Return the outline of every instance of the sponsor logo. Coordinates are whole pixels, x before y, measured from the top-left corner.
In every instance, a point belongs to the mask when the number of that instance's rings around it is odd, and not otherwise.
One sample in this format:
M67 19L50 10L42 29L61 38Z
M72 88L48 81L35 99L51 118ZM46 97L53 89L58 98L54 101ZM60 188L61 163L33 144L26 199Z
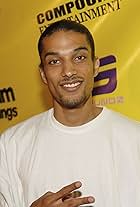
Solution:
M0 89L0 104L4 104L10 102L14 102L16 100L14 91L12 87L7 87L9 88L4 88ZM18 107L13 106L15 107L11 106L13 107L4 108L0 108L0 119L5 119L3 118L10 120L11 120L18 115L17 108Z
M117 86L117 81L118 83L117 76L116 59L117 58L113 55L110 55L100 58L100 70L101 70L98 75L94 78L94 87L92 93L93 96L96 96L106 94L110 94L116 90ZM100 98L99 100L96 100L96 104L101 106L109 104L123 104L124 102L124 97L120 95L120 96L101 97Z
M15 97L13 89L10 87L8 88L6 88L0 89L0 103L10 102L11 101L15 101Z
M95 95L99 95L104 94L111 93L116 89L117 85L117 71L116 67L112 67L114 68L110 68L106 70L99 72L100 73L96 76L94 80L96 85L93 90L92 94L93 96ZM102 58L100 58L100 68L102 69L103 66L110 65L111 63L111 67L113 63L116 63L116 57L114 55L110 55ZM107 80L107 83L103 84L101 84L102 79L103 80Z
M76 0L74 1L70 1L64 4L58 5L57 7L49 9L43 12L40 12L36 17L37 23L39 26L40 33L41 33L45 30L48 25L55 21L57 21L60 19L66 19L78 22L78 23L82 23L88 21L90 21L110 13L120 10L121 6L121 0L97 0L99 1L93 0Z

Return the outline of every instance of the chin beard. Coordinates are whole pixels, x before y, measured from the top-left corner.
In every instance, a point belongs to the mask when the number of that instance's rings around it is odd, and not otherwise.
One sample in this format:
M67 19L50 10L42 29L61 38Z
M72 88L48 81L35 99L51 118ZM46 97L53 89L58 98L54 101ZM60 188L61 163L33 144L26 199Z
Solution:
M78 99L63 99L63 98L58 101L57 99L57 101L61 106L67 109L72 109L79 108L84 105L87 101L89 99L90 95L88 97L84 95L85 96L83 96Z

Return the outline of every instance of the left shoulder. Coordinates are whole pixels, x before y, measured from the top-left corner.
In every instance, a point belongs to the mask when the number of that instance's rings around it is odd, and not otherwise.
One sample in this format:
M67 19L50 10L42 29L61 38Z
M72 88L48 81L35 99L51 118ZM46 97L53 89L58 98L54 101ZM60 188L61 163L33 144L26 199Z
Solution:
M105 111L106 109L110 122L113 123L111 124L115 126L115 128L119 128L118 127L125 129L123 130L129 130L127 131L132 130L137 131L137 129L140 133L140 122L132 119L124 115L119 112L114 111L106 108Z

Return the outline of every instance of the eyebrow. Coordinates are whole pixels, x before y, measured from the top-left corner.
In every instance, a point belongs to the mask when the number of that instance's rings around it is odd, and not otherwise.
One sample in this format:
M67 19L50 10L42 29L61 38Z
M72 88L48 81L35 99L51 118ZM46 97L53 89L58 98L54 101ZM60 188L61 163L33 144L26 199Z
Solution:
M84 50L88 51L88 48L86 47L79 47L75 49L74 48L74 52L82 50Z
M75 49L74 48L73 52L78 52L76 51L84 50L88 51L88 48L86 47L79 47ZM59 55L59 52L48 52L45 54L45 58L48 56L55 55Z

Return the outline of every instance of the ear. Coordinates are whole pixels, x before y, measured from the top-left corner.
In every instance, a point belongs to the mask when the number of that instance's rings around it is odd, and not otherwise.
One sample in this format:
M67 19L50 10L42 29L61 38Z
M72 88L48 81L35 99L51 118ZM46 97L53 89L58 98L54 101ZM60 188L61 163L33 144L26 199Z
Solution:
M99 71L100 61L98 57L95 57L94 64L94 77L96 77L97 76Z
M47 80L46 75L43 68L41 67L39 67L40 74L42 81L46 84L48 84Z

